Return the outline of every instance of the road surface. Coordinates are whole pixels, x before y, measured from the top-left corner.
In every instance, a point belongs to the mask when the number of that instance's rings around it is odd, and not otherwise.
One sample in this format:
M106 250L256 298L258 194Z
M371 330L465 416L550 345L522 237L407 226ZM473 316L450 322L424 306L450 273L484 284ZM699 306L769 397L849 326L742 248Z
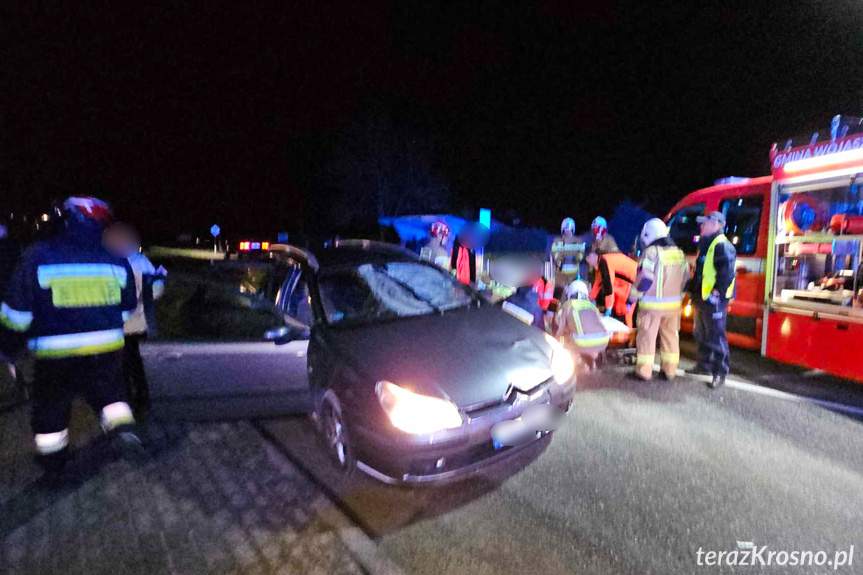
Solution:
M747 573L765 569L777 573L863 573L863 418L824 409L818 405L732 387L712 391L695 378L680 378L675 382L642 383L626 379L624 368L608 367L596 376L581 379L574 412L565 426L547 439L468 480L441 488L402 488L383 485L362 475L346 479L338 474L323 454L309 422L303 418L271 420L257 424L295 461L337 498L346 512L376 539L381 549L409 574L639 574ZM762 567L699 566L708 552L735 551L739 542L774 551L824 551L831 562L837 553L855 548L854 564L828 568L780 566ZM759 370L759 358L743 354L739 359L753 372ZM788 379L801 373L787 371ZM765 361L760 370L772 370Z

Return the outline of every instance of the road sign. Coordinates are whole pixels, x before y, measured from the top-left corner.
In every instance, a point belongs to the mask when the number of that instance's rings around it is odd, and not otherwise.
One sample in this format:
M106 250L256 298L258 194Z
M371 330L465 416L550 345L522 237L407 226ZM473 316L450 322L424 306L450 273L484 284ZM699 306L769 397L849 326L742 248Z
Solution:
M218 237L220 234L220 228L218 225L214 225L210 228L210 232L213 237Z
M278 242L284 244L288 243L288 240L289 236L287 232L280 232L278 235Z

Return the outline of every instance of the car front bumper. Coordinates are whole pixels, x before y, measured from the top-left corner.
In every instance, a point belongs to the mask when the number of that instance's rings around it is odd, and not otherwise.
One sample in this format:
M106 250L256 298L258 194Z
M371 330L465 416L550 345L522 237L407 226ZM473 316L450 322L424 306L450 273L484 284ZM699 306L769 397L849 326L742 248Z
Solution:
M481 469L513 454L526 446L495 448L491 438L491 428L499 422L518 418L527 407L540 404L551 404L569 412L576 387L574 377L568 384L562 386L552 382L532 394L532 399L520 402L515 405L497 406L469 415L458 436L452 439L436 442L429 438L419 438L381 433L375 430L358 426L351 429L358 469L383 482L392 484L413 483L428 483L455 479L470 475ZM543 437L549 433L537 433L537 439Z

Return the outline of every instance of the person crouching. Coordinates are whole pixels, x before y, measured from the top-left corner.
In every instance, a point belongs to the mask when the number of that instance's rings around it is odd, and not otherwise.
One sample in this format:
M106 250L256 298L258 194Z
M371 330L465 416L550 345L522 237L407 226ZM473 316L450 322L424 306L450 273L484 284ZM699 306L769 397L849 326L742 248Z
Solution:
M601 317L597 308L590 300L587 286L582 280L575 280L568 285L564 291L564 301L557 311L555 322L555 337L564 337L567 345L575 348L583 363L587 366L589 371L595 371L597 358L607 347L610 336L603 325Z

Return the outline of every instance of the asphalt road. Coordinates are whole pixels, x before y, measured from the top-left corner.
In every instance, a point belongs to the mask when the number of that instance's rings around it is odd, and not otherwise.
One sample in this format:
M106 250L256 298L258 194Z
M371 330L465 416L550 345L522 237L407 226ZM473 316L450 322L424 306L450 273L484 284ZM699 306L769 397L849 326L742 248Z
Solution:
M306 418L272 420L258 424L296 461L338 498L346 512L377 540L381 549L408 573L436 575L447 574L672 574L769 572L782 573L863 573L863 421L804 402L794 402L728 387L713 391L696 379L680 378L674 383L641 383L626 379L622 368L608 367L595 376L581 379L575 409L566 425L552 436L470 479L444 487L403 488L387 486L361 475L347 479L339 475L323 454ZM856 548L853 565L838 567L760 567L698 566L698 551L734 551L742 541L776 551L824 551L832 561L835 552ZM751 355L743 357L758 372L758 360ZM771 371L765 362L760 371Z

